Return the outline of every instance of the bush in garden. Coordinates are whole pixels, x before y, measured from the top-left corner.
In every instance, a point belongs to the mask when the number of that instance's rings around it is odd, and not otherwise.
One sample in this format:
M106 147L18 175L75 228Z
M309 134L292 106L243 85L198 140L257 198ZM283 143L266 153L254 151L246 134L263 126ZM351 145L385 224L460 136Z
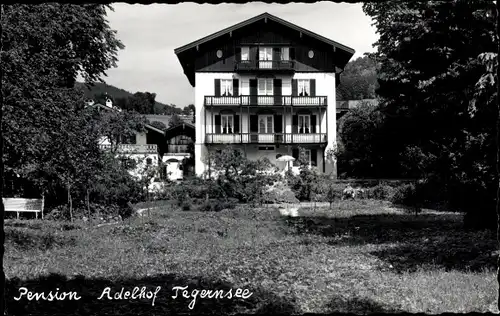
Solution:
M388 185L380 184L376 186L367 190L369 196L367 197L379 200L391 200L391 199L394 194L395 189Z
M209 167L209 170L206 175L214 179L210 182L211 188L219 196L218 198L226 200L229 198L235 198L239 201L248 203L261 204L264 198L264 194L263 190L266 185L270 185L280 177L274 173L275 167L270 163L268 159L260 159L256 161L248 160L240 149L234 149L230 145L221 150L209 153L206 158L206 162Z
M265 203L276 204L284 203L291 204L300 202L296 197L293 191L282 181L278 181L272 185L268 186L264 189L264 199L263 197Z

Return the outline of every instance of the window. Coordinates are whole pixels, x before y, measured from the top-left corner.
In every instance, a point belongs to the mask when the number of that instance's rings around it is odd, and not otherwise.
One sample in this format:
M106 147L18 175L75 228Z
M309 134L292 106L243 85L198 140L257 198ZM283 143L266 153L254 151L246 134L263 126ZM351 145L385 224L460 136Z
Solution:
M148 165L152 165L152 159L151 158L147 158L146 160L146 164Z
M309 96L310 94L310 80L298 80L298 95L301 96Z
M298 118L298 123L299 133L310 133L310 115L299 115Z
M241 60L244 61L248 61L249 59L249 47L241 47Z
M222 134L231 134L233 133L234 119L233 115L229 115L225 114L227 115L221 115Z
M233 81L230 79L221 79L221 96L233 96Z
M273 95L273 79L270 78L266 79L268 78L264 79L258 79L258 95Z
M272 48L270 47L260 47L259 50L259 60L272 60Z
M289 51L289 47L285 47L281 48L281 60L284 61L288 61L290 60Z
M273 115L259 115L259 128L258 132L261 133L273 133Z

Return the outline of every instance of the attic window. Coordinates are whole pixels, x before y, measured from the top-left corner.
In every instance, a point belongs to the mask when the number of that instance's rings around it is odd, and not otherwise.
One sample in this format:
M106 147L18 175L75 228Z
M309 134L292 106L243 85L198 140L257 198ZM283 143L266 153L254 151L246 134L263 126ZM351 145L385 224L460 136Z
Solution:
M222 58L223 54L222 50L218 50L216 54L218 58Z
M308 57L311 58L315 57L314 56L314 53L311 49L308 53Z

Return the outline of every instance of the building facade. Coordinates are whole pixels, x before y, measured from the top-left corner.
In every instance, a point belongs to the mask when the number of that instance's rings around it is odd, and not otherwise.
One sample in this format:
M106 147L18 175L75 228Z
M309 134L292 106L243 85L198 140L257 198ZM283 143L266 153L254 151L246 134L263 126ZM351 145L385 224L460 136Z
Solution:
M304 149L311 165L326 174L336 177L336 165L334 157L327 154L330 149L336 149L336 129L337 107L335 91L341 72L354 53L353 49L325 38L267 13L258 16L186 45L175 50L186 75L195 89L195 173L201 176L207 169L206 159L208 152L229 144L241 148L249 159L266 158L279 167L285 167L276 159L282 155L290 155L298 158L300 148Z
M170 127L165 130L161 130L149 124L145 124L143 131L137 131L133 134L127 137L122 137L119 142L112 145L108 138L103 136L99 142L99 147L103 150L113 151L122 162L130 166L129 173L133 176L139 179L144 175L144 171L149 167L156 171L156 174L151 181L153 187L167 178L173 181L183 179L188 170L183 168L191 168L190 163L185 164L193 159L193 153L191 149L194 141L194 126L186 122L179 125ZM110 111L122 111L118 108L113 106L111 102L106 102L106 105L90 103L89 105L99 110ZM168 121L171 116L155 115L154 118L157 121ZM147 115L144 116L148 119Z

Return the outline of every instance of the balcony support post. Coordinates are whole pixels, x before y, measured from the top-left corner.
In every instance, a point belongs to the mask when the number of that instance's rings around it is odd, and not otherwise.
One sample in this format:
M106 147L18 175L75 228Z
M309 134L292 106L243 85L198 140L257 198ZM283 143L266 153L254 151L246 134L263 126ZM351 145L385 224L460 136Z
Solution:
M325 109L326 121L326 130L328 133L328 108ZM328 135L325 136L328 137Z
M319 140L321 143L321 121L322 115L321 111L322 112L320 107L318 104L318 114L319 114L318 116L319 120L318 118L317 122L319 126L318 131L319 129Z
M243 128L242 124L243 120L242 117L243 111L242 106L240 101L240 122L239 126L240 140L240 144L243 143L242 138L243 133L242 135ZM241 102L241 98L240 96L240 100Z

